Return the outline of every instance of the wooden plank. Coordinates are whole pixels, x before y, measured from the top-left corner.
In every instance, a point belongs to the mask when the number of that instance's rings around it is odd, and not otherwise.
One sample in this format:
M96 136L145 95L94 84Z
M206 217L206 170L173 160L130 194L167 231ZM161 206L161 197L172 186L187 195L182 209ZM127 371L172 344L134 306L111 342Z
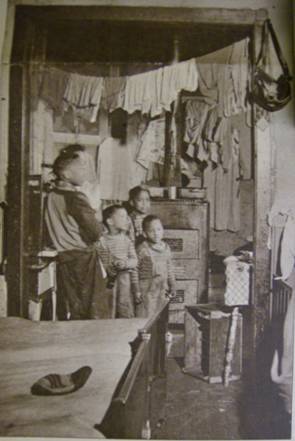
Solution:
M264 337L269 315L269 300L271 276L270 273L270 252L268 248L268 240L269 228L267 224L267 216L271 208L272 194L272 172L271 168L272 160L272 154L269 123L265 120L262 125L260 121L254 125L253 133L255 162L255 205L254 209L255 217L254 237L255 251L254 279L253 306L252 317L253 321L252 326L254 352L260 345ZM261 26L256 25L254 29L254 55L256 59L260 49L261 39ZM255 104L252 109L253 125L255 122L254 118L255 112Z
M28 15L37 19L46 18L46 20L103 20L126 21L159 22L171 24L176 23L183 23L187 24L192 23L209 23L231 25L252 25L256 22L265 20L267 12L262 9L255 10L247 9L204 8L160 7L142 7L110 6L86 6L84 1L82 6L52 6L55 2L47 0L47 6L40 7L39 1L27 0L28 4L39 6L16 6L22 16Z

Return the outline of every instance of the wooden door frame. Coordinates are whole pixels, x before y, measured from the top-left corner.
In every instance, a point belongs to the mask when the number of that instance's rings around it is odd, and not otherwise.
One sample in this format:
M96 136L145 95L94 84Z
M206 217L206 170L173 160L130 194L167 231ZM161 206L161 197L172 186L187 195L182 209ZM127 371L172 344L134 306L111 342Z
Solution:
M7 282L8 280L9 315L26 316L26 305L27 299L23 299L24 285L24 268L25 214L26 197L25 192L25 177L28 172L27 156L29 145L28 118L26 118L26 103L24 97L24 93L27 87L27 68L26 64L32 57L30 51L34 45L31 38L36 38L36 26L42 19L51 20L59 19L72 20L100 20L181 24L200 24L234 26L253 26L253 39L255 43L259 39L262 23L268 16L266 10L210 8L174 8L152 7L62 6L16 6L16 14L23 17L26 30L26 39L22 38L23 44L18 43L18 30L16 29L14 39L13 64L11 68L9 148L8 198L9 207L9 219L8 246L9 250ZM259 136L256 126L253 131L253 141L255 148L255 214L254 219L255 263L253 307L253 347L257 347L267 323L269 291L269 253L267 247L267 232L266 217L270 207L269 189L271 188L271 175L270 162L267 158L271 149L262 149L257 143Z

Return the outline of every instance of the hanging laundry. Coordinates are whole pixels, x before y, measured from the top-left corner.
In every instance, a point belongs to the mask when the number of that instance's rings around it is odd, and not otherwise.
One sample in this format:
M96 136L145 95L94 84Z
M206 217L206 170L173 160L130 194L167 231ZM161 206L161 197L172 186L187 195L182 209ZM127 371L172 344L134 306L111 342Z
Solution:
M290 276L294 267L295 259L295 219L293 215L288 215L286 223L283 232L281 247L280 264L282 276L283 280L287 280Z
M249 37L239 42L237 42L233 45L233 49L230 60L231 72L231 76L233 83L233 88L235 96L236 102L237 107L239 111L243 110L245 111L250 108L250 104L247 100L247 94L248 94L251 77L250 73L249 48Z
M110 112L114 111L117 108L122 108L124 104L125 96L126 81L126 77L106 77L104 81L104 86L101 99L101 103L102 107Z
M116 200L121 201L128 200L128 193L132 185L132 156L127 144L121 144L119 140L109 137L100 145L97 162L97 172L100 184L101 198L105 200Z
M198 72L195 58L190 60L163 67L163 77L161 89L161 103L164 110L169 111L171 110L171 105L177 98L179 93L183 90L187 91L192 92L196 91L198 87Z
M69 81L70 73L55 68L49 67L43 70L41 83L40 88L39 97L48 104L49 107L58 113L62 113L63 109L63 99L68 82Z
M76 116L83 118L91 122L95 122L99 108L103 89L104 78L100 77L83 76L78 74L70 74L66 89L63 97L65 110L72 108Z
M199 85L199 92L202 97L207 104L211 106L216 104L218 99L218 90L217 86L218 78L218 64L214 63L207 64L207 63L198 62L197 58L197 67L199 75L198 79Z
M160 103L160 97L162 82L162 77L163 73L161 68L155 70L127 77L123 109L129 113L133 113L137 110L141 111L141 113L146 114L150 113L152 117L161 113L162 109Z
M52 109L48 107L44 101L38 100L37 106L36 110L32 111L30 115L30 129L31 137L30 160L30 164L29 168L30 174L42 174L45 181L49 181L49 174L51 170L48 168L43 168L41 163L52 164L54 159L53 138L53 113Z
M123 109L130 113L138 110L145 114L150 113L151 117L159 115L165 110L170 112L172 102L175 101L181 90L184 90L192 92L197 90L198 84L198 73L195 59L190 60L168 66L151 71L127 77L124 104Z
M210 226L218 231L227 230L235 232L239 231L240 225L240 154L239 135L237 129L231 130L231 139L229 143L232 153L229 159L226 170L221 163L216 165L210 161L207 167L204 171L204 185L207 189L207 197L210 204Z
M136 112L131 115L128 115L127 130L127 143L131 153L132 157L132 188L138 185L142 184L146 182L147 174L147 169L137 162L136 158L142 142L142 136L145 131L148 124L148 119L144 114L143 116L140 112Z
M198 155L199 154L195 155L195 148L197 143L200 144L202 132L204 125L206 121L208 112L210 107L206 102L197 100L189 100L186 102L185 113L186 111L185 120L185 127L184 142L188 143L188 148L186 153L192 158L196 157L199 159Z
M157 119L150 122L142 136L142 140L136 160L140 164L147 169L149 168L150 162L161 164L164 164L165 148L165 118L164 117Z

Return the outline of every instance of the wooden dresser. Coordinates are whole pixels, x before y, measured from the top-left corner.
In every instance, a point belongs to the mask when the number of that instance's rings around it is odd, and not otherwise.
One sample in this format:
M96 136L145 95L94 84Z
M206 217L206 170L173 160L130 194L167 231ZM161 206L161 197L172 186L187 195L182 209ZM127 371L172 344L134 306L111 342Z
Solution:
M176 299L170 302L169 311L169 324L184 324L184 313L185 305L190 305L207 302L208 282L209 218L209 209L208 202L201 199L171 199L155 198L152 202L151 213L157 215L162 221L165 231L164 238L171 248L177 283L177 294Z

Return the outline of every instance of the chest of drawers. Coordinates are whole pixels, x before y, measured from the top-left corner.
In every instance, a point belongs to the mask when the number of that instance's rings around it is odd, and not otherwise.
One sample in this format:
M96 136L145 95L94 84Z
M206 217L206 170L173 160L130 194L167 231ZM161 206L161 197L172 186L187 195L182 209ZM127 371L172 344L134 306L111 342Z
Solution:
M152 201L151 213L157 215L162 221L164 228L164 239L170 246L172 253L176 279L177 294L175 299L170 302L169 313L169 323L174 324L184 324L184 313L185 305L196 304L200 302L207 302L208 283L209 217L208 202L198 199L165 199L159 198Z

